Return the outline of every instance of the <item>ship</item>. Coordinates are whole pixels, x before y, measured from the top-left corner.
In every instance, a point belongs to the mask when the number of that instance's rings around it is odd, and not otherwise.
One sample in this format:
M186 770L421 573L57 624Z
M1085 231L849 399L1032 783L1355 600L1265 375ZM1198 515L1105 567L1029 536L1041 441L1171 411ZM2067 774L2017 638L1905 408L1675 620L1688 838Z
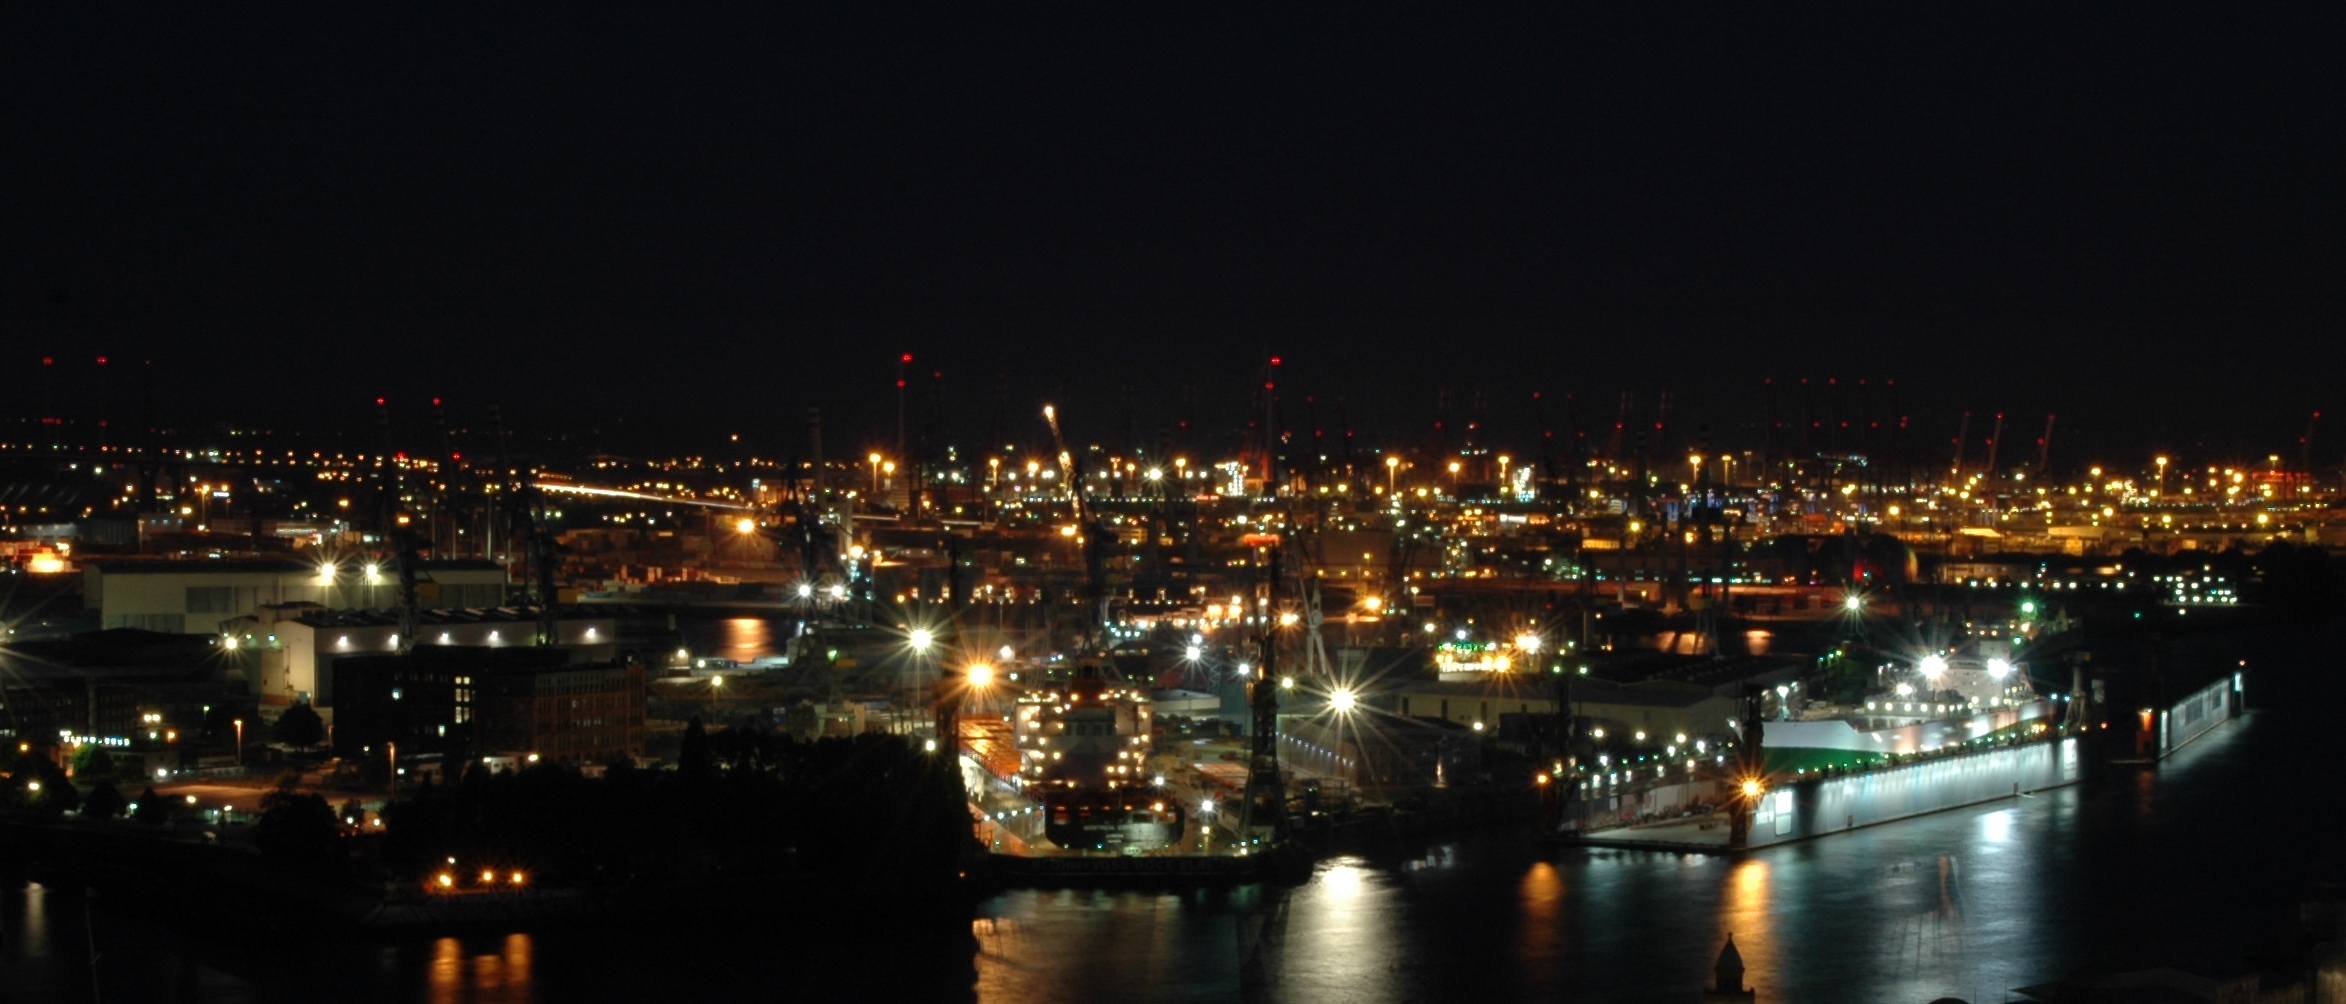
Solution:
M1083 658L1066 675L1047 679L1018 700L1015 716L1026 790L1044 806L1044 834L1049 841L1066 850L1136 853L1175 846L1187 830L1185 808L1147 770L1152 722L1151 698L1145 690L1115 682L1103 659Z

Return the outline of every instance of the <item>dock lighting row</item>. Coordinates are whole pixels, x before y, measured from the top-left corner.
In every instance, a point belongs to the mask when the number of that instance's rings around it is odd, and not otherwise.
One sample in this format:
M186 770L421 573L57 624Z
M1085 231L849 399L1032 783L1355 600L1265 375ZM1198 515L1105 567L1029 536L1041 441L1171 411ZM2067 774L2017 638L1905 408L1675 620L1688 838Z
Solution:
M456 885L456 875L450 871L442 871L434 877L434 885L440 890L453 890ZM483 870L479 875L479 885L483 887L494 887L500 884L500 876L494 870ZM503 884L519 887L527 884L526 874L521 871L514 871L503 877Z

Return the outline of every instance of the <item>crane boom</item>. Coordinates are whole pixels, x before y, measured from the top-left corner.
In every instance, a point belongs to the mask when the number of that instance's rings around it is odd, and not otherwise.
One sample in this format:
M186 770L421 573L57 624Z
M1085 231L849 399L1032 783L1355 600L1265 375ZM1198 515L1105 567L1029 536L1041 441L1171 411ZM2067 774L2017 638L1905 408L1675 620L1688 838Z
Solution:
M2312 471L2311 459L2314 439L2321 413L2316 411L2311 414L2305 434L2301 439L2301 468L2308 472Z
M1105 646L1108 623L1108 599L1102 550L1104 528L1095 522L1084 499L1080 465L1064 439L1054 405L1045 404L1043 411L1068 486L1086 573L1086 603L1092 622L1090 626L1094 644Z

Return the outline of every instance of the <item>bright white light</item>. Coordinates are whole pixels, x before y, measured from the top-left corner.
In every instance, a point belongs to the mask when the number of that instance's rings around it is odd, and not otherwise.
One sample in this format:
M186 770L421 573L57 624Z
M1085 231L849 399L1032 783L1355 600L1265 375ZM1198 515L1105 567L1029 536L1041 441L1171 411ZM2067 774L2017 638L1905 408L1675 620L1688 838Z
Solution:
M983 663L977 663L967 667L966 676L969 686L976 688L983 688L988 687L994 682L995 672L993 666Z
M1356 696L1350 688L1339 688L1330 693L1329 702L1331 709L1339 713L1348 713L1354 710L1357 702Z
M1948 668L1948 663L1942 656L1934 654L1924 657L1920 662L1918 668L1925 676L1934 678L1945 672Z
M1198 808L1201 814L1214 812L1214 800L1210 798L1200 800Z
M1862 600L1859 596L1851 595L1845 599L1844 604L1845 608L1850 611L1856 611L1862 608Z
M1517 636L1516 641L1516 647L1520 650L1527 653L1535 653L1541 648L1541 640L1538 635L1528 632Z
M914 628L909 634L909 641L914 650L925 653L930 649L934 640L932 632L924 628Z
M797 588L797 595L803 598L812 596L814 591L811 584L802 583Z
M2011 673L2014 667L2008 660L1998 658L1990 660L1987 664L1987 669L1992 678L2003 679Z
M1185 659L1193 662L1199 660L1202 655L1202 651L1199 645L1192 644L1185 648Z
M1911 684L1901 683L1896 686L1896 693L1901 697L1910 696L1914 693L1914 689Z
M997 652L998 657L1003 660L1012 660L1015 656L1015 651L1011 646L1003 645Z

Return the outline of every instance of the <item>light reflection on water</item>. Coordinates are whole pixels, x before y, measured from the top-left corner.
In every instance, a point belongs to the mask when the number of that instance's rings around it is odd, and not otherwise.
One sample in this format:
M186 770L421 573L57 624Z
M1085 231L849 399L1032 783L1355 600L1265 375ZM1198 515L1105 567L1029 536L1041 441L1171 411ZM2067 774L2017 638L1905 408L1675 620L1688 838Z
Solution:
M433 944L428 983L428 1000L433 1004L526 1004L536 1000L532 969L533 941L529 933L516 932L505 937L495 953L469 953L463 941L453 937L438 938Z

